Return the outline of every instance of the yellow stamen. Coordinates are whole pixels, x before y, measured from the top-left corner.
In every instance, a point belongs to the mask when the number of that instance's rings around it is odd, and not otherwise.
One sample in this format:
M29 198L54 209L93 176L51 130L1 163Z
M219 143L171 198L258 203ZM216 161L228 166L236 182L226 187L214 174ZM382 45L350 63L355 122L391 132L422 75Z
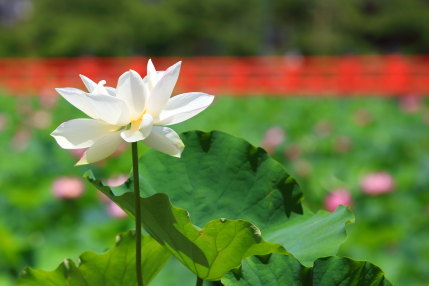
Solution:
M146 113L146 110L144 110L140 116L139 117L139 118L134 120L130 122L130 130L138 130L143 119L143 117Z

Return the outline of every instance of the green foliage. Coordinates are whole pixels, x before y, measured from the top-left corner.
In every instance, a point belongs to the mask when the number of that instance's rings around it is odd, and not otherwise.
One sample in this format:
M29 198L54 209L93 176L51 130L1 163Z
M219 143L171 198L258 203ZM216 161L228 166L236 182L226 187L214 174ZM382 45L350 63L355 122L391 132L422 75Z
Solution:
M427 100L422 97L419 109L412 113L403 111L401 101L396 98L355 97L351 98L272 98L263 96L247 98L221 97L197 119L173 127L178 132L196 129L203 130L218 129L246 139L254 145L259 146L267 129L277 125L285 131L285 140L272 151L272 155L300 184L305 193L305 204L313 209L320 209L327 194L335 188L347 188L353 196L352 209L356 216L356 223L347 228L348 238L341 248L340 254L355 259L370 261L381 267L394 285L426 285L429 278L429 246L427 242L429 235L427 206L429 199L427 170L429 166L429 144ZM107 205L89 184L81 197L67 200L52 196L52 184L58 176L80 176L86 169L92 169L97 177L105 179L129 172L130 160L129 150L100 164L75 168L76 157L56 146L49 134L58 124L72 118L84 116L63 100L59 100L55 106L46 107L34 97L14 97L2 94L0 98L2 109L0 115L6 122L0 134L0 226L0 285L15 285L15 278L26 265L40 269L53 269L66 256L76 261L78 254L90 249L98 252L108 248L115 233L133 228L132 219L112 217L107 211ZM391 193L369 197L361 191L360 180L365 174L380 170L388 171L395 179L395 187ZM196 281L191 272L181 264L165 270L165 276L173 278L175 273L189 272L189 286ZM35 114L47 111L52 122L44 127L35 127ZM338 151L338 138L349 138L348 149ZM27 139L16 140L23 131L30 135ZM174 285L174 280L160 282L159 286ZM261 235L269 242L264 228ZM178 204L173 199L173 204L183 208L188 208ZM191 212L193 223L198 218ZM178 261L171 259L172 264Z
M390 286L391 284L384 276L383 272L376 266L367 262L354 261L348 258L332 257L321 258L315 261L314 267L308 268L301 265L294 257L278 254L274 254L267 257L253 257L245 260L240 270L228 273L221 281L226 286L266 286L264 285L280 286L284 285L295 286L305 285L308 286L346 286L350 285L361 286Z
M267 240L281 244L303 264L306 266L311 266L316 258L337 254L340 246L346 239L345 225L354 222L354 217L352 213L344 207L340 206L335 212L331 213L324 211L320 211L315 214L308 212L301 216L297 216L286 222L280 223L269 228L266 235Z
M186 0L123 0L119 2L114 0L95 1L38 0L33 2L32 12L24 19L10 26L0 26L0 56L75 56L84 55L107 56L124 56L136 54L153 56L238 55L283 54L288 51L296 51L307 54L369 53L384 52L426 53L429 40L429 29L425 23L429 15L429 2L422 0L361 1L323 0L300 1L292 0L202 0L198 1Z
M0 38L9 44L0 49L0 55L14 56L19 55L48 56L77 56L81 55L118 56L141 54L154 56L165 55L189 55L211 53L223 53L254 54L258 52L260 44L258 13L259 0L239 0L233 1L205 0L196 2L189 0L148 1L124 0L119 2L114 0L74 1L72 6L69 1L45 0L34 1L33 13L27 20L9 28L0 28ZM236 35L242 35L238 40Z
M256 227L246 221L212 220L217 217L226 217L230 219L248 219L260 227L264 236L283 245L306 265L311 265L314 260L321 256L335 255L339 246L345 239L344 224L352 221L352 216L344 207L333 214L323 213L302 215L301 193L297 184L276 161L272 160L262 149L253 147L244 140L219 132L189 132L182 135L186 148L180 160L151 150L140 159L141 196L150 196L142 199L142 223L146 230L192 271L207 280L218 280L228 271L238 266L243 258L257 254L261 255L281 251L278 246L259 243L260 235ZM112 190L90 176L89 178L95 186L128 212L134 214L134 198L131 179L121 187ZM168 193L175 205L185 206L202 229L198 231L192 224L186 211L173 207L170 203L168 197L160 192ZM164 176L168 173L168 181ZM228 246L225 250L222 244Z
M263 149L254 147L244 140L219 132L189 132L181 135L186 147L180 160L156 151L150 151L141 158L139 165L141 195L148 196L162 192L168 194L174 204L188 210L193 217L194 223L201 227L208 221L221 217L232 219L246 219L260 228L263 236L269 240L281 244L305 264L310 266L316 258L336 254L340 245L345 239L344 225L354 220L350 212L343 208L332 214L321 212L314 215L308 210L304 216L301 204L302 194L297 183L278 162L269 157ZM130 179L126 184L115 190L119 192L129 192L133 181ZM164 174L169 174L166 181Z
M51 272L28 268L24 270L17 285L20 286L37 286L41 285L52 286L79 286L92 285L115 286L119 285L128 286L132 286L136 285L135 264L135 232L129 232L118 235L115 247L103 254L98 254L91 252L85 252L79 258L80 263L77 266L72 260L67 259L55 270ZM149 236L142 236L142 270L144 283L148 284L160 270L170 257L168 251Z
M211 220L223 217L230 219L245 219L254 223L264 232L267 227L279 221L285 220L293 214L302 214L302 193L296 181L287 173L282 165L268 156L264 150L253 146L244 140L221 132L212 132L208 133L195 131L181 134L181 138L186 146L180 159L165 155L154 150L150 150L142 156L139 162L140 190L142 196L147 196L162 192L167 194L171 199L173 204L184 208L190 212L196 225L201 226ZM130 190L132 182L131 177L129 182L116 190L123 192ZM168 174L166 180L164 174Z
M142 224L146 231L168 250L189 269L200 277L206 280L218 280L227 272L239 266L244 258L254 255L263 255L275 252L286 252L280 245L268 243L262 240L259 230L249 222L242 220L233 220L219 219L208 222L203 228L199 229L193 225L186 210L180 209L171 205L168 197L164 194L159 193L147 198L140 198L141 206ZM89 177L92 183L100 190L130 214L135 214L134 195L131 191L120 195L115 195L109 187L103 185L99 180Z

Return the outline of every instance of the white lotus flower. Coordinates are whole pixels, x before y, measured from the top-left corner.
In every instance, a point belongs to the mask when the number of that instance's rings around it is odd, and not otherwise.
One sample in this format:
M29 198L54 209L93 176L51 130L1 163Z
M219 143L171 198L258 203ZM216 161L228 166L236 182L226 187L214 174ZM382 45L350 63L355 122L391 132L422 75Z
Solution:
M116 89L104 86L107 82L101 81L97 84L85 76L79 75L89 92L85 92L79 89L71 88L56 88L57 92L73 105L92 118L84 118L74 119L63 123L51 133L61 147L65 149L77 149L88 148L76 165L81 165L95 162L110 156L119 146L123 141L130 142L142 141L146 145L172 156L179 157L183 151L184 145L177 133L166 126L176 124L195 116L209 106L213 102L214 96L199 92L184 93L171 97L172 93L180 72L181 62L176 63L165 71L156 71L150 59L147 66L147 75L143 80L137 72L130 70L120 76Z

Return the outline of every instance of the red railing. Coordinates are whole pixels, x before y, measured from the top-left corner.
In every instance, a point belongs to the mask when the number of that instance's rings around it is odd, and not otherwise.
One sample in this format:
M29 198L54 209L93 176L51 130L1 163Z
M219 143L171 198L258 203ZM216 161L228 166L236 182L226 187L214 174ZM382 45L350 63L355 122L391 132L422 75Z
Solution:
M429 93L429 56L412 56L389 55L385 56L329 56L307 57L204 57L180 58L153 58L156 68L162 70L179 60L183 61L181 73L176 92L191 91L202 91L220 95L282 95L390 95L395 96L412 93L424 94ZM145 76L147 58L141 57L117 58L100 58L86 57L82 58L6 59L0 59L0 87L13 94L20 95L54 94L53 87L83 87L77 74L83 74L96 81L104 79L111 86L115 86L119 75L129 69L133 69Z

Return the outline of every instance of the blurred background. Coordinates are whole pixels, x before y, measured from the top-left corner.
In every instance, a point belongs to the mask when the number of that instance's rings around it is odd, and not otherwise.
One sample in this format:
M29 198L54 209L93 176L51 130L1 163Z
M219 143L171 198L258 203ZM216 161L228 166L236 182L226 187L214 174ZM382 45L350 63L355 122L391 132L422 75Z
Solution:
M183 68L176 91L204 91L217 95L214 105L197 117L176 127L179 132L189 130L220 130L242 137L272 154L300 182L309 208L334 210L338 204L350 205L356 215L356 223L348 227L349 237L340 255L370 261L381 267L394 285L429 285L429 143L429 103L425 96L429 91L429 29L429 0L313 0L309 1L287 0L121 0L0 0L0 285L11 286L25 265L52 271L66 257L76 258L84 250L103 251L113 244L115 233L132 228L132 221L118 208L82 180L82 174L90 168L112 186L122 183L130 170L130 149L120 147L115 156L104 162L90 166L72 167L81 154L60 149L49 133L62 122L84 115L55 94L53 87L83 87L77 74L84 74L96 81L106 79L109 86L115 86L119 75L132 67L144 76L148 57L152 57L156 67L163 69L179 60L183 60Z

